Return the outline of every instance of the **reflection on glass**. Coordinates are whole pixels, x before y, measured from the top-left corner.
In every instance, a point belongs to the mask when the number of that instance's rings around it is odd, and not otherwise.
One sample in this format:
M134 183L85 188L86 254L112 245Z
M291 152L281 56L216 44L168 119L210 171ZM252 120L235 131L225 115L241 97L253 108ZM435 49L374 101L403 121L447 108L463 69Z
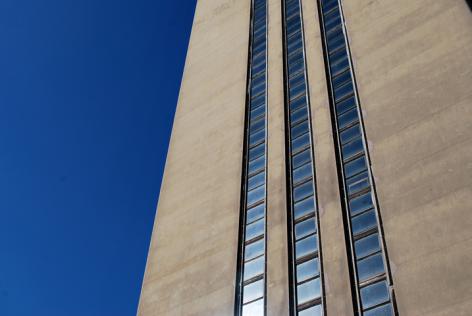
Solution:
M294 215L295 219L297 219L301 217L310 213L314 212L314 197L312 196L310 197L294 204Z
M301 316L321 316L322 314L322 309L321 305L316 305L314 306L299 312L298 315Z
M361 289L361 297L362 305L363 309L367 309L374 306L389 300L389 293L387 283L384 281L380 281L382 282L372 284Z
M264 273L264 267L265 269L264 263L265 258L266 257L262 256L258 258L248 262L244 264L244 281L248 280L254 277L263 273Z
M352 219L352 233L355 235L366 231L373 228L377 226L375 211L371 210L367 212L357 216Z
M261 299L243 306L242 315L245 316L264 316L264 299Z
M357 259L362 258L380 250L380 245L378 236L378 232L358 240L355 243L355 247L356 257Z
M295 235L297 240L316 232L315 218L310 218L306 220L295 225Z
M312 259L307 261L303 263L297 265L297 282L301 282L310 278L317 276L319 273L319 263L318 258L314 258Z
M245 249L245 261L249 260L263 254L264 250L264 239L261 239L246 246Z
M265 220L263 219L261 219L251 224L247 225L246 230L246 241L250 240L254 238L263 234L264 232L264 224Z
M263 296L264 288L264 280L262 279L244 286L243 291L243 303L249 302Z
M382 254L380 253L370 257L360 260L357 265L358 269L358 275L360 282L367 280L375 276L385 272L384 269Z
M316 298L320 297L321 293L320 284L320 280L321 279L317 278L315 279L307 282L297 286L297 291L298 305L300 305Z
M296 242L296 259L302 258L302 257L311 253L313 253L318 250L317 247L317 237L318 236L315 235L308 237L300 241Z

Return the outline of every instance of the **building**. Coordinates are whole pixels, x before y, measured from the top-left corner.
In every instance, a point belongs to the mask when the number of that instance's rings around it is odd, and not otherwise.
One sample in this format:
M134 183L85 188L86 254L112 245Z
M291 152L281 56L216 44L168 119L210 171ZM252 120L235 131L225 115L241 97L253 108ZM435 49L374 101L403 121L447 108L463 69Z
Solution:
M138 315L406 315L411 316L472 315L472 171L472 13L467 1L387 0L354 1L320 0L199 0L197 5L143 285Z

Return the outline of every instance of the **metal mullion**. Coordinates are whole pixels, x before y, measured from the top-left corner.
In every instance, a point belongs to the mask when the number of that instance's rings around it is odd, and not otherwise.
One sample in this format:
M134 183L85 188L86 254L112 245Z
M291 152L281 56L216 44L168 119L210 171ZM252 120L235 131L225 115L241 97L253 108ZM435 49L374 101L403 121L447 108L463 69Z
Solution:
M299 305L297 305L297 313L301 311L305 310L313 306L320 305L324 305L323 302L322 298L323 294L321 292L321 297L318 297L314 299ZM324 306L322 306L322 310L324 310ZM321 283L321 280L320 281Z
M246 286L253 283L263 279L264 277L264 273L260 274L259 274L249 279L244 281L243 284L243 286Z
M314 276L302 281L297 283L297 286L302 285L309 282L314 280L320 278L320 274L319 273Z
M388 304L392 304L392 300L390 299L388 299L388 300L381 303L379 303L375 305L365 309L363 309L363 312L367 312L381 306L388 305ZM393 310L393 307L392 308Z
M316 258L319 258L319 254L318 250L314 252L302 257L302 258L297 259L295 263L296 266L300 265L309 261Z
M374 252L359 258L356 258L357 261L360 261L368 258L378 254L382 252L382 250L380 249ZM371 235L374 233L371 233L365 236L363 237L366 237Z
M298 218L294 220L294 226L302 222L311 218L315 218L313 219L317 220L316 213L313 211ZM300 202L307 199L311 197L312 195L309 196L299 201Z
M382 273L372 277L360 283L360 289L364 288L368 286L381 281L384 280L388 281L386 271ZM391 298L388 300L391 301Z

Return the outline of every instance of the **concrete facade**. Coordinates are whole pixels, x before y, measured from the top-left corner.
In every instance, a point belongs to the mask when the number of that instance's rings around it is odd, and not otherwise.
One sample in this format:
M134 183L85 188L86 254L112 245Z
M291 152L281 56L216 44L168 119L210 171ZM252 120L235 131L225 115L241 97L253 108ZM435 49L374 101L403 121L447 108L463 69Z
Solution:
M472 315L472 218L470 198L472 194L472 35L472 13L465 0L387 0L344 1L343 7L366 131L398 307L399 315ZM232 315L234 306L241 183L241 174L250 16L250 1L220 0L198 0L164 175L139 306L138 315ZM302 0L308 77L314 140L315 162L320 218L320 237L323 256L326 308L326 315L353 316L353 310L329 101L316 0ZM285 166L283 54L280 0L268 0L268 114L267 315L288 315L287 219Z

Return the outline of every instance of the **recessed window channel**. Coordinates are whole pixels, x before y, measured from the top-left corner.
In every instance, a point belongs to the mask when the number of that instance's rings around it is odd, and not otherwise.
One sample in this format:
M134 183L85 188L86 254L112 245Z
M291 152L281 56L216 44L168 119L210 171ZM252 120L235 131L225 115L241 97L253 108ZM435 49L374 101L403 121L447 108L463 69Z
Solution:
M235 315L250 316L264 316L266 301L266 209L267 133L266 129L267 123L267 9L266 0L253 0L251 11L251 27L249 55L247 103L246 109L245 140L244 148L240 227L235 311Z
M318 214L316 198L312 135L309 100L307 88L307 78L305 58L301 4L299 0L283 0L284 30L285 88L286 95L285 100L286 142L287 154L286 161L289 178L287 182L288 210L288 234L290 294L291 315L316 316L324 314L323 280L319 236Z
M349 236L348 255L351 259L353 275L351 277L353 284L354 303L357 315L396 315L392 284L376 198L375 187L373 182L359 102L354 76L342 10L341 1L335 0L319 0L319 4L326 67L329 79L331 103L336 140L339 171L341 175L345 209L346 231Z

